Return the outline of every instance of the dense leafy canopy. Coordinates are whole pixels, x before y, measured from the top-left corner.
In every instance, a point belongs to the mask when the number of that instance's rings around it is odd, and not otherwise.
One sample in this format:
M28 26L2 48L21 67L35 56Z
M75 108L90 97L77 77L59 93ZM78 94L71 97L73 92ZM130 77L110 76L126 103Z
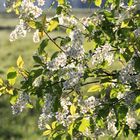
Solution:
M10 35L10 41L14 41L20 37L25 37L27 33L33 30L35 31L33 37L34 43L41 42L33 58L35 62L33 67L28 72L24 67L24 62L21 56L17 59L17 67L10 68L7 73L7 80L0 79L0 93L3 94L7 93L10 94L13 114L20 114L26 107L31 108L35 108L39 105L42 110L38 123L39 128L43 130L43 134L49 139L67 139L85 139L85 140L98 138L107 135L114 139L121 136L128 137L130 135L137 140L140 135L140 50L139 46L140 40L140 22L139 1L129 0L125 1L119 0L106 0L103 6L102 0L88 0L89 4L94 3L98 8L87 17L80 18L73 15L70 3L66 0L55 0L47 11L43 11L41 7L45 4L45 0L7 0L6 6L8 12L14 11L19 17L20 22L15 29ZM45 49L48 45L49 42L53 42L59 50L50 56ZM58 3L55 16L47 19L47 13L56 3ZM55 31L63 31L63 35L59 35L52 38L50 34ZM37 97L36 105L33 105L32 95L33 96ZM85 42L90 42L91 45L89 49L86 48ZM16 82L17 77L21 77L20 86ZM115 65L119 65L119 67L115 69ZM87 0L80 0L84 3ZM102 4L103 8L99 8Z

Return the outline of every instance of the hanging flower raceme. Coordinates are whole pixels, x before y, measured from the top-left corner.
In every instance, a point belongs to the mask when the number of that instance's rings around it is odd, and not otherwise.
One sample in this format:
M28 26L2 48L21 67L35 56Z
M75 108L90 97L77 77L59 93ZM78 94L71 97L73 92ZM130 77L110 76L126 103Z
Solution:
M92 57L92 65L96 65L102 63L103 61L107 61L109 66L110 65L114 62L114 55L112 51L111 53L112 47L108 44L106 44L102 46L97 48L94 53Z

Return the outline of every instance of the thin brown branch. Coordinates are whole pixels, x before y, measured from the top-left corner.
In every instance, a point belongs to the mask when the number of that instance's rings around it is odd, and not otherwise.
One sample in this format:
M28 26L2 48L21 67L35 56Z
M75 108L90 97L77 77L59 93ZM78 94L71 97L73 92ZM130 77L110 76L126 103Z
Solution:
M48 33L44 30L45 35L46 34L50 41L52 41L52 42L56 47L57 45L57 49L58 48L63 52L65 53L65 51L52 39Z

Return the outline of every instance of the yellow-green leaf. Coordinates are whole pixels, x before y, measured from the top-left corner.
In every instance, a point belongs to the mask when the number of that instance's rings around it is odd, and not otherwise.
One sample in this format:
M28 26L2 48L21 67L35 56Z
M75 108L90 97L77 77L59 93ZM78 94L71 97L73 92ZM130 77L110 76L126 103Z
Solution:
M102 0L95 0L95 5L99 7L101 6L102 2Z
M73 134L73 129L74 123L72 123L69 127L68 133L72 136Z
M93 86L89 88L87 92L99 92L101 89L101 85L93 85Z
M19 7L22 3L22 1L21 0L17 0L13 5L13 8L15 8Z
M0 86L2 86L3 85L3 81L0 77Z
M129 6L132 6L133 2L133 0L129 0L128 3Z
M135 111L138 117L139 115L140 117L140 108Z
M65 0L58 0L58 4L63 5L65 2Z
M51 130L51 128L49 124L46 124L45 127L49 130Z
M19 56L17 60L17 64L18 68L23 68L24 62L21 56Z
M79 131L82 132L86 131L86 129L90 126L90 122L88 118L83 118L79 127Z
M121 24L121 28L124 28L128 26L129 22L124 22L124 20Z
M136 100L136 103L140 103L140 94L137 98L136 96L135 102Z
M13 95L13 89L7 89L6 87L6 92L11 95Z
M15 104L17 100L17 96L13 96L10 100L10 102L13 106Z
M43 136L46 136L50 134L51 132L51 130L47 130L43 132Z
M36 25L35 21L29 21L28 24L31 28L36 29Z
M73 116L75 114L76 110L76 108L74 104L73 103L70 107L70 112Z
M54 129L56 128L56 123L58 122L54 121L51 125L53 130Z
M25 105L27 106L25 107L32 109L33 107L33 105L29 103Z
M58 24L59 24L58 21L54 20L51 20L48 26L47 31L51 31L50 32L57 28Z

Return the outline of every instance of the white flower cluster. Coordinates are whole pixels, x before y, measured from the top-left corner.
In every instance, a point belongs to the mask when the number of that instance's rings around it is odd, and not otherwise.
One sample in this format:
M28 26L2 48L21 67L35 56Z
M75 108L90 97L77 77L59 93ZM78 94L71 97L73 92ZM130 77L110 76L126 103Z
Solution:
M44 6L45 4L45 0L37 0L39 6Z
M63 48L67 56L71 57L75 59L82 60L80 59L84 58L85 50L84 52L83 43L83 36L81 31L79 30L75 30L71 32L70 35L71 40L71 44L69 44L65 46L63 46Z
M57 16L59 21L59 24L64 26L68 26L77 25L77 22L75 18L71 16L71 17L66 16L62 14Z
M47 62L47 69L51 70L49 71L54 71L60 69L61 66L61 68L65 66L67 61L67 57L65 53L59 53L58 56L51 61L49 62Z
M56 113L55 117L58 122L63 124L64 127L69 126L73 121L79 117L78 113L77 113L73 115L70 114L69 109L72 104L69 97L65 98L61 98L60 101L62 109L62 111L60 112L56 112Z
M17 39L21 37L25 37L27 33L29 30L28 26L26 24L23 20L20 20L20 24L16 26L15 30L11 32L10 36L10 40L11 42L16 40Z
M26 18L24 17L28 18L32 17L33 18L38 18L42 13L42 9L37 6L30 0L23 0L21 6L21 14L20 12L21 16L21 17ZM44 3L40 1L42 0L38 0L39 4L43 4Z
M119 77L122 82L123 83L127 84L128 83L133 83L138 84L140 80L140 74L137 74L136 70L135 72L134 64L134 60L133 59L129 61L125 68L123 68L120 72L120 76Z
M76 85L80 82L80 78L83 76L84 70L83 66L80 64L76 66L74 64L73 66L75 67L72 68L72 65L68 65L64 68L64 72L67 68L67 71L65 75L62 76L65 78L66 81L63 83L63 86L64 90L72 88L76 87L74 86Z
M86 3L88 1L86 0L81 0L82 3Z
M88 26L91 21L92 20L88 17L83 17L81 20L81 22L85 25L83 26ZM84 28L85 30L85 27Z
M111 51L112 47L108 44L103 45L105 46L99 47L95 50L93 57L92 55L92 65L96 65L102 63L104 60L108 62L108 65L111 65L114 61L113 57L114 59L114 55Z
M115 125L116 123L116 119L115 115L114 110L111 110L108 116L107 117L107 125L108 133L113 136L115 136L116 135L118 131Z
M138 27L134 32L135 36L138 37L140 36L140 27Z
M98 100L93 96L88 97L86 100L83 101L83 99L80 100L80 98L78 102L80 103L78 104L81 109L81 113L84 114L88 112L94 111L97 105L98 106L100 104Z
M134 112L129 110L126 116L126 123L129 127L131 129L136 129L137 128L137 124L136 119L134 116L135 113Z
M118 92L117 97L118 100L123 99L125 96L125 94L120 92Z
M54 97L53 97L49 94L47 94L44 98L45 103L44 104L44 105L42 109L42 113L39 118L38 123L39 130L40 129L42 130L45 129L46 124L48 124L48 123L52 118L54 116L53 109Z
M39 31L38 29L34 32L33 37L33 42L36 43L40 42Z
M18 98L17 99L16 103L15 104L11 106L12 110L12 112L15 116L16 115L22 112L23 110L26 106L26 105L29 101L29 96L25 93L20 93Z
M28 31L30 31L29 25L26 24L26 21L33 20L37 18L42 15L42 8L38 7L35 2L34 2L30 0L23 0L21 4L20 10L20 14L19 19L20 17L20 21L19 26L18 24L13 32L12 30L12 33L10 35L10 41L14 41L19 38L21 37L25 37ZM40 41L39 33L39 30L36 30L36 31L33 36L33 40L36 44L37 43ZM39 6L43 6L45 4L45 0L37 0L37 2Z
M79 109L75 112L76 113L72 115L70 112L70 108L72 104L71 100L70 102L70 97L63 98L62 97L60 101L62 109L61 112L57 112L55 116L58 122L63 124L64 127L69 126L73 121L89 112L89 111L93 111L98 104L99 104L98 100L94 99L96 98L92 96L90 97L85 100L81 99L83 98L78 98L78 107Z

